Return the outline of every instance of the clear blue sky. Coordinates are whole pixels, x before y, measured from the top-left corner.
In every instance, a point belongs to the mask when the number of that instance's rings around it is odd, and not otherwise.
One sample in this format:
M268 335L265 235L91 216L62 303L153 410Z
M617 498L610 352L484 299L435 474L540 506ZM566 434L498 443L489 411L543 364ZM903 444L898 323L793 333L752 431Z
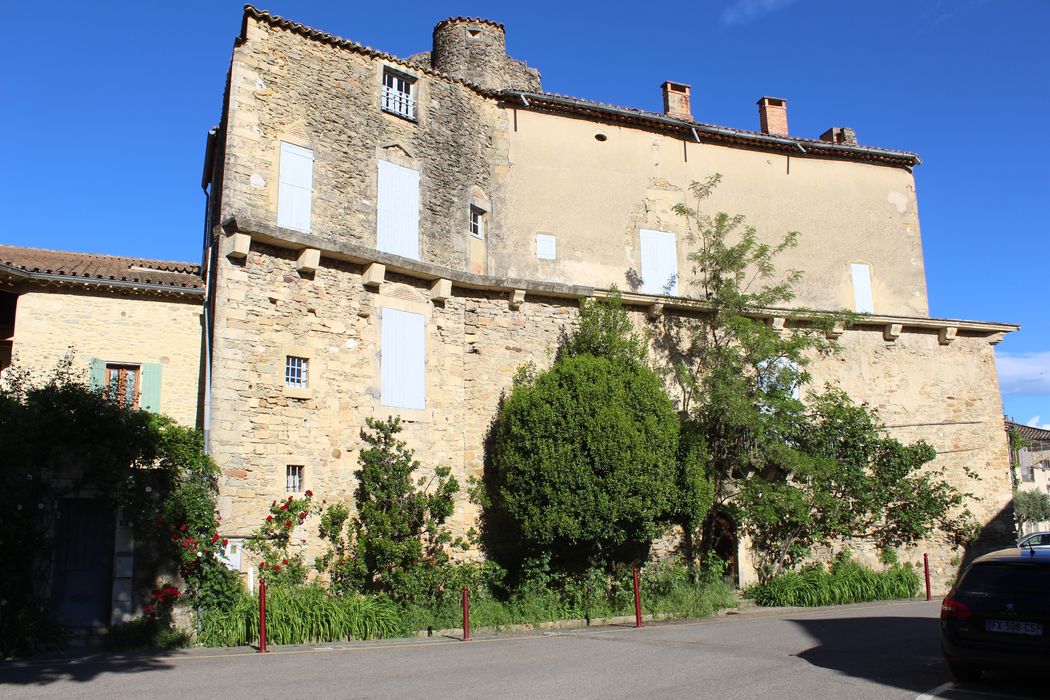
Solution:
M853 126L862 144L917 151L925 161L916 172L931 312L933 316L1022 323L997 349L1007 415L1050 427L1050 181L1049 0L716 0L652 3L484 2L323 2L275 0L257 6L298 22L402 56L429 49L434 22L451 15L488 16L507 25L508 53L542 70L545 90L659 112L661 83L668 79L693 85L693 113L700 121L757 130L756 100L765 94L788 99L791 133L814 138L831 126ZM0 47L2 63L0 124L6 139L0 170L0 243L196 261L201 242L203 198L199 186L206 131L219 120L224 79L241 15L241 3L222 0L178 2L9 3L4 12L8 30Z

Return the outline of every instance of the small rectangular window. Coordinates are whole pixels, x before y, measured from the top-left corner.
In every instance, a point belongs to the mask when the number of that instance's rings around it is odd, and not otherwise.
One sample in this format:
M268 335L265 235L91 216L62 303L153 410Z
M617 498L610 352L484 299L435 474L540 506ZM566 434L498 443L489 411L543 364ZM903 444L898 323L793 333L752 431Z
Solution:
M536 255L538 259L549 260L556 260L556 236L545 234L536 234Z
M291 493L297 493L302 491L303 483L304 469L304 465L286 465L286 492Z
M1034 466L1033 465L1021 466L1021 478L1023 482L1035 482Z
M479 238L484 238L485 230L485 211L472 205L469 212L469 231L472 236Z
M310 233L311 225L313 151L290 143L281 142L280 149L277 220L278 226Z
M308 387L308 359L303 357L287 356L285 370L285 383L288 388L305 389Z
M388 69L384 70L381 97L381 106L383 110L411 120L415 120L415 79Z
M137 407L140 388L140 367L136 365L127 365L107 364L105 368L105 388L107 397L122 406Z
M674 233L654 230L640 229L642 279L642 290L644 294L678 296L678 279L676 237Z
M869 265L861 263L854 263L850 265L854 295L855 311L863 313L874 313L873 295L872 290L870 270Z

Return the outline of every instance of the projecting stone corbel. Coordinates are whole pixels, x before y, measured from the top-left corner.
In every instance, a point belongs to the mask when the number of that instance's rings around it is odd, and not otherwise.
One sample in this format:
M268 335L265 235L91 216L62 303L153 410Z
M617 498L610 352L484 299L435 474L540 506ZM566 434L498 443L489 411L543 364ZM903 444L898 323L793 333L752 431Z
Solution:
M365 287L378 287L384 282L385 276L385 265L380 263L372 263L366 267L362 276L362 281Z
M886 341L895 341L902 334L902 324L896 323L891 323L884 326L883 334Z
M515 310L521 307L525 297L525 290L517 289L512 291L509 302L510 309Z
M647 310L647 315L649 320L657 320L662 316L664 309L664 304L661 302L655 302L649 306Z
M770 324L773 331L779 335L783 335L785 333L786 325L786 317L774 317L770 319Z
M938 336L939 344L944 345L950 345L957 336L958 327L945 327L938 330Z
M825 333L826 338L832 340L838 339L844 332L844 322L839 321L834 323Z
M450 279L436 279L432 284L430 288L430 297L433 302L443 302L451 297L452 285Z
M320 250L313 248L306 248L301 251L296 263L296 270L301 273L305 273L312 274L316 272L320 264Z
M234 260L242 260L246 258L250 250L251 238L248 234L242 233L236 233L228 238L230 247L226 254L227 258Z
M988 339L989 344L994 345L998 345L1004 339L1005 333L1000 332L990 335Z

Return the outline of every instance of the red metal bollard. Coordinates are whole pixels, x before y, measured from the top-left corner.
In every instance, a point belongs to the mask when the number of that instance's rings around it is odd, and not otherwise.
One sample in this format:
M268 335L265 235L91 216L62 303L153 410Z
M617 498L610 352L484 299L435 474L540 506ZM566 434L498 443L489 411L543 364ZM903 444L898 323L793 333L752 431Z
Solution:
M266 619L266 584L264 578L260 578L259 587L259 644L258 653L268 653L267 644Z
M924 564L925 583L926 593L926 600L928 601L932 600L930 574L928 556L925 552L923 556Z
M465 584L462 589L463 622L463 641L469 641L470 637L469 599L469 589Z
M640 598L639 574L638 567L634 565L633 572L634 599L635 605L636 628L640 628L644 626L642 619L641 603Z

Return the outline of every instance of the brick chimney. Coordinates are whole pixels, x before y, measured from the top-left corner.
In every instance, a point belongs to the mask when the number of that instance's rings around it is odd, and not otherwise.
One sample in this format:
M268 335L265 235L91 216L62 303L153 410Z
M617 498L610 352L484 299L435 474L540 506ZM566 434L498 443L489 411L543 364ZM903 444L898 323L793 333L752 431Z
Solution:
M858 145L857 138L854 129L846 127L832 128L823 133L819 138L823 141L835 144L850 145Z
M670 118L692 121L690 98L690 85L666 81L662 86L664 114Z
M762 98L758 101L761 131L768 134L787 136L788 130L786 100L767 96Z

